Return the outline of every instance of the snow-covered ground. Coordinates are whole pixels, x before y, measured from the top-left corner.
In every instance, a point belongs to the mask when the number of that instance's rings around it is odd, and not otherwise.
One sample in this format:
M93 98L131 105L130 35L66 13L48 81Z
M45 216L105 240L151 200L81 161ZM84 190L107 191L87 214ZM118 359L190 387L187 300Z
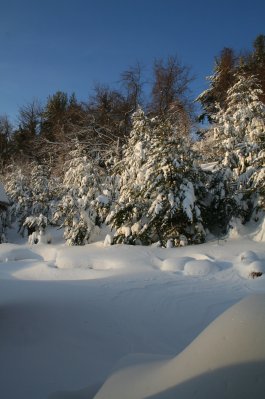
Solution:
M58 240L49 245L30 245L22 241L0 245L0 388L1 398L8 399L88 399L161 398L207 398L205 387L209 387L223 398L246 397L239 381L245 374L250 380L244 386L256 386L256 399L265 388L265 301L264 297L265 289L264 275L254 279L250 277L252 272L265 273L265 259L264 242L258 242L247 236L226 240L215 240L202 245L171 249L122 245L106 247L100 242L82 247L67 247ZM230 307L250 295L235 307ZM122 370L117 372L117 364Z

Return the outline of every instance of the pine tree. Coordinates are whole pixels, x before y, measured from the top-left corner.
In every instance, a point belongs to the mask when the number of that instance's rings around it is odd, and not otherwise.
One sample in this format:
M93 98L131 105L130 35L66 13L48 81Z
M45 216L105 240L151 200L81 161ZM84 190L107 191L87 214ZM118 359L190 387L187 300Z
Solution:
M172 240L175 245L180 245L180 242L184 240L188 243L198 243L204 241L204 230L202 224L201 212L197 196L201 188L200 177L200 171L193 165L194 155L190 148L189 139L184 137L178 127L174 127L168 119L159 123L153 131L152 143L146 165L145 184L142 194L144 198L150 200L150 206L147 213L147 220L140 234L143 238L146 234L153 240L157 238L165 245L168 240Z
M56 182L49 169L44 165L34 164L32 167L30 179L31 194L32 200L32 206L31 215L39 215L41 214L48 218L48 221L51 221L52 215L52 210L53 204L57 197L60 190L60 188Z
M15 166L10 165L8 173L5 177L6 183L6 190L11 200L11 210L10 208L11 217L13 221L17 220L21 234L24 235L25 227L29 227L27 233L31 234L33 230L33 225L30 226L24 223L28 217L38 217L41 215L47 219L47 223L51 223L52 211L55 202L59 192L59 187L58 182L56 183L49 170L44 166L33 163L26 166L24 174L21 169Z
M32 202L30 184L29 175L24 174L20 168L13 165L10 165L8 169L8 173L5 177L5 187L6 191L11 203L10 212L11 222L18 221L19 230L23 236L24 231L23 224L27 216L29 216L32 206Z
M133 118L133 128L130 139L126 148L123 163L127 166L121 177L121 189L117 209L111 217L111 225L118 229L114 242L135 243L149 244L158 240L164 247L169 239L173 244L178 245L184 240L188 243L202 242L204 238L204 232L201 222L201 217L196 194L199 187L198 171L193 166L191 151L181 134L171 123L169 119L160 121L156 120L150 121L144 115L139 109Z
M249 76L241 74L236 77L236 83L227 91L227 105L225 109L220 108L215 118L215 123L206 136L206 141L210 140L215 158L220 164L211 180L212 185L213 199L212 206L218 216L216 220L222 221L224 229L226 229L232 216L240 216L245 223L250 217L256 205L260 203L260 196L264 196L262 181L264 182L264 163L265 109L264 104L258 99L262 92L257 80L254 76Z
M102 169L98 166L96 162L88 158L85 147L77 143L75 149L70 154L70 160L66 162L65 168L66 170L63 183L65 192L62 199L59 203L56 211L54 215L54 221L59 222L65 227L64 237L69 245L83 245L90 242L92 236L102 222L103 208L108 206L108 192L103 188L101 183L104 173Z
M208 82L209 80L210 87L203 92L198 97L196 101L200 102L204 112L200 115L199 120L202 121L207 117L208 121L211 122L218 111L217 103L223 109L225 109L227 104L227 91L233 84L235 79L234 75L237 61L233 50L229 48L224 48L221 52L220 56L215 60L214 72L212 76L207 77Z
M253 51L245 58L242 66L242 70L249 75L255 75L257 78L262 90L262 94L259 95L259 99L265 104L265 35L261 34L256 37L253 43Z
M119 242L134 243L135 237L130 236L132 232L131 227L134 229L138 226L143 213L144 204L139 201L139 196L144 182L143 167L150 144L151 134L151 122L145 115L141 108L138 106L137 110L132 116L132 128L128 142L124 146L122 159L114 168L113 174L119 182L119 195L118 199L106 220L112 227L120 231L115 238L115 242Z

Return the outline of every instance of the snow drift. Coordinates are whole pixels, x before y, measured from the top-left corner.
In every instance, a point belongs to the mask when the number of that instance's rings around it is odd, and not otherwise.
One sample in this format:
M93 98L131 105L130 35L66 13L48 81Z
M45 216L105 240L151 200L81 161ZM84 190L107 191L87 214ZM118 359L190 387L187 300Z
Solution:
M169 360L158 360L152 358L138 364L131 360L123 361L121 368L113 373L93 399L142 399L146 398L159 399L172 399L177 397L184 399L212 397L219 398L264 398L265 385L265 295L258 294L244 299L226 311L214 321L183 351L177 356Z

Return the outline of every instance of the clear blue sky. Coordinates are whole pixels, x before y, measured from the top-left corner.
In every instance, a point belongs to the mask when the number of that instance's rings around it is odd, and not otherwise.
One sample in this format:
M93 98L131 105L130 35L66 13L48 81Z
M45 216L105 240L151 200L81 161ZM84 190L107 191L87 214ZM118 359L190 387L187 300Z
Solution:
M75 91L78 99L86 100L97 82L114 86L119 79L120 73L137 61L150 68L155 58L165 58L170 55L177 55L184 65L189 65L196 78L191 88L195 98L206 86L205 76L211 73L215 56L225 47L231 47L238 50L251 48L253 41L258 34L265 34L265 0L246 1L242 0L126 0L0 0L0 114L7 114L14 119L19 107L28 103L38 97L43 103L49 95L59 90L70 93Z

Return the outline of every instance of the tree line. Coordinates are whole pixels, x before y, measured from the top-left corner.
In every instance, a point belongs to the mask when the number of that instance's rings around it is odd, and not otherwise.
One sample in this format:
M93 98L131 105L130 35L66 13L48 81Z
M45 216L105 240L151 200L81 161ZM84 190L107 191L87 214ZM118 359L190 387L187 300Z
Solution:
M111 145L115 148L120 147L127 140L131 127L131 116L139 104L154 115L162 115L168 112L171 104L178 102L179 110L185 115L189 113L188 106L192 102L188 100L187 93L188 85L191 79L189 69L185 66L175 57L170 57L166 60L155 60L153 67L153 74L151 88L151 99L148 103L144 98L144 83L143 69L138 63L121 74L119 87L114 89L102 84L96 85L87 102L78 101L74 93L70 95L64 92L59 91L49 97L43 107L38 100L34 100L30 103L20 107L17 118L18 122L17 126L13 127L7 116L0 116L0 135L1 169L5 168L10 162L14 163L35 161L39 163L49 162L53 166L62 160L69 151L73 141L77 140L86 144L93 153L103 151Z
M202 114L196 117L188 91L191 76L189 68L182 65L176 57L169 57L166 61L156 60L153 67L153 81L148 102L144 95L144 82L142 69L139 64L122 73L119 90L98 84L87 103L79 102L74 94L58 92L48 98L44 107L36 101L19 108L18 127L13 128L6 116L0 118L0 142L2 179L12 202L11 217L18 220L21 233L25 228L41 230L49 224L55 224L65 228L65 240L72 246L89 242L104 223L108 223L115 233L114 242L150 244L157 241L163 246L203 242L208 233L225 234L233 218L238 217L244 224L252 218L257 219L264 208L265 74L265 35L260 35L254 40L252 52L236 54L232 49L224 48L216 59L213 74L209 78L209 87L196 100L201 104ZM206 127L199 127L198 122L206 121ZM195 127L198 135L194 140Z

